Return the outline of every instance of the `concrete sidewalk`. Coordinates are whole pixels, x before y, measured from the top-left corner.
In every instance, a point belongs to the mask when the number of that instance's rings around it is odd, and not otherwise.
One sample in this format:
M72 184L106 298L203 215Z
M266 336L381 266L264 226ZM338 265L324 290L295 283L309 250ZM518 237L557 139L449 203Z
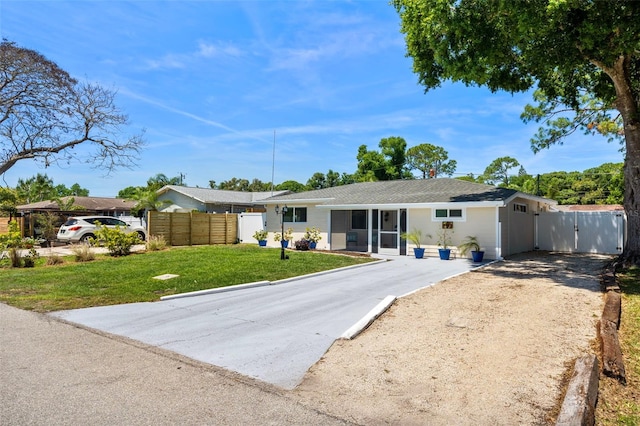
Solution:
M46 315L19 310L0 303L0 425L109 425L295 425L349 425L349 422L304 406L270 386L161 350L120 338L110 337L57 321Z
M391 261L320 275L315 275L277 285L150 303L139 303L57 312L52 316L105 332L127 337L150 345L170 350L193 359L224 368L287 389L292 389L301 381L308 368L318 361L335 340L389 295L400 296L477 267L466 259L443 261L435 258L419 259L402 256Z

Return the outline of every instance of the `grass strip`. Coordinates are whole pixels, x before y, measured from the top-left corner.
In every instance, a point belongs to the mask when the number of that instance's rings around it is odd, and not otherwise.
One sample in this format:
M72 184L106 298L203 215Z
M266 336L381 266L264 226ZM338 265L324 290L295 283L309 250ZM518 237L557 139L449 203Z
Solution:
M98 256L95 261L78 263L72 257L66 258L64 264L45 266L45 259L39 259L34 268L10 268L5 260L0 265L0 301L22 309L44 312L104 305L150 301L158 301L160 296L266 280L273 281L368 262L374 259L366 257L351 257L312 251L287 251L289 260L280 260L280 250L240 244L231 246L200 246L173 248L162 251L138 253L123 257ZM152 278L164 274L175 274L180 276L164 281Z
M622 294L622 311L621 324L619 330L619 337L626 371L627 385L623 386L615 380L601 376L599 398L596 415L596 423L603 426L640 425L640 268L636 267L617 275Z

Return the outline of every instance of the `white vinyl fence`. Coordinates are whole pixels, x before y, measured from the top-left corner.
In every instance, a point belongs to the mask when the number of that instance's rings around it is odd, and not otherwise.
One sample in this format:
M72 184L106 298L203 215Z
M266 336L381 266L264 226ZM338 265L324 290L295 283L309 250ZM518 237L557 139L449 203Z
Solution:
M265 229L266 213L240 213L238 220L238 237L241 243L257 243L253 236L256 231Z
M615 254L621 253L624 248L626 219L623 212L543 212L536 217L536 246L541 250L568 252Z

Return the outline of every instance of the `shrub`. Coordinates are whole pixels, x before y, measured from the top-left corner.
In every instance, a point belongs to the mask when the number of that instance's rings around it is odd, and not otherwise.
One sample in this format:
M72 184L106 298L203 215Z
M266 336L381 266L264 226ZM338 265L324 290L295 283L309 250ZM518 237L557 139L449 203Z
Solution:
M307 227L305 231L304 238L304 239L309 241L318 243L321 239L320 229L316 227Z
M111 256L125 256L130 254L132 246L141 242L137 233L126 233L118 227L110 228L103 226L101 226L96 229L96 237L92 243L93 245L97 242L106 247Z
M309 245L310 241L302 239L295 242L295 246L296 250L299 250L304 251L309 250L310 246Z
M39 256L39 255L35 249L36 248L31 248L26 255L23 256L23 261L24 267L34 267L35 265L35 261Z
M167 244L166 241L163 236L157 236L151 235L148 239L146 243L146 249L150 251L160 251L166 249Z
M76 262L84 262L91 261L95 259L95 254L91 251L91 247L86 244L77 244L70 247L75 257Z
M8 223L8 230L7 234L0 235L0 249L17 248L21 246L22 242L21 233L17 221L13 220Z
M8 251L8 255L11 263L11 266L14 267L18 268L22 266L22 259L20 253L16 247L10 247Z
M56 254L50 254L46 259L46 265L49 266L56 265L64 263L63 259L60 255Z

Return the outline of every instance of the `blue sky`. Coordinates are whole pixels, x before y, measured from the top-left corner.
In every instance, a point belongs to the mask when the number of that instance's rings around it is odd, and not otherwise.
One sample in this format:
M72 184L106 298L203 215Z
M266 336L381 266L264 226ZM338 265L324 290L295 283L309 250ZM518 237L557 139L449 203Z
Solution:
M189 186L207 187L211 179L219 183L234 177L271 182L273 163L275 184L291 179L304 183L314 172L355 172L357 150L362 143L375 150L383 137L402 136L410 147L426 142L443 147L458 164L457 175L480 174L491 161L502 156L514 156L530 174L558 171L580 171L608 162L623 161L617 142L609 145L603 137L576 135L561 145L534 155L528 142L537 129L536 123L525 125L519 117L532 94L491 93L486 89L449 83L425 94L411 68L395 10L385 1L82 1L47 1L1 0L0 5L0 36L41 53L77 78L117 90L117 105L129 116L130 125L123 130L132 135L145 128L147 144L135 169L120 169L109 175L80 164L45 169L26 159L7 172L0 183L15 186L18 179L45 172L55 183L70 186L77 182L94 196L114 196L126 186L146 185L147 178L162 173L170 177L182 175Z

